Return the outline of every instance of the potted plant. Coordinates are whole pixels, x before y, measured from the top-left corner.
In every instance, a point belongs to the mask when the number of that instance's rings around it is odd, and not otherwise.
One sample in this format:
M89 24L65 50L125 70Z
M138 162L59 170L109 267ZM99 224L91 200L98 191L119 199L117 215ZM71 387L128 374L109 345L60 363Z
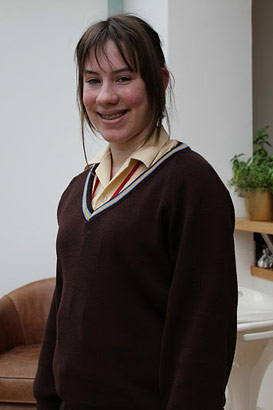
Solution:
M235 192L240 196L244 197L246 209L250 219L255 220L273 220L273 154L269 154L265 147L272 145L268 142L269 136L267 133L269 126L267 126L257 132L253 139L253 154L247 161L243 161L241 158L244 154L235 155L231 160L233 173L233 177L229 182L230 186L234 187Z

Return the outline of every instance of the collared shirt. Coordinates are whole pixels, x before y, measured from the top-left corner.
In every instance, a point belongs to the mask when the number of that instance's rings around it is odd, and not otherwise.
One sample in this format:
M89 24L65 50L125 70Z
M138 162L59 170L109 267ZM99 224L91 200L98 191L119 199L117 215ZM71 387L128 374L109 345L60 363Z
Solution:
M92 159L89 165L91 165L99 163L95 171L97 177L99 182L92 199L92 206L94 210L109 200L130 172L138 161L141 161L140 165L124 186L123 189L130 184L140 175L156 162L159 159L170 150L176 146L178 142L175 140L171 140L169 136L163 127L161 127L159 138L157 139L156 133L144 144L129 156L115 176L111 180L111 152L109 144L106 149Z

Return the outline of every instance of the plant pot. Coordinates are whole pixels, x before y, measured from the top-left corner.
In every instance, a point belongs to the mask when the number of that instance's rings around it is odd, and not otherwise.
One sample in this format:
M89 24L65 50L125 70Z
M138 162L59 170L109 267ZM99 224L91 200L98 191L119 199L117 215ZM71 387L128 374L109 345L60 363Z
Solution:
M257 189L253 191L244 191L244 200L245 206L248 216L250 220L263 221L273 221L273 195L266 191L262 191L261 189Z

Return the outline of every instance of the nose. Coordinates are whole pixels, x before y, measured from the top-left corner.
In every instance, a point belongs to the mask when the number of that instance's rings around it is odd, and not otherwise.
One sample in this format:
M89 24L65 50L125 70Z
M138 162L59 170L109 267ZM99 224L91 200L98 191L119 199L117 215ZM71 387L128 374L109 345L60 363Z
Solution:
M103 106L112 105L117 104L118 100L118 95L113 84L106 82L108 83L103 83L100 88L99 92L96 99L97 104Z

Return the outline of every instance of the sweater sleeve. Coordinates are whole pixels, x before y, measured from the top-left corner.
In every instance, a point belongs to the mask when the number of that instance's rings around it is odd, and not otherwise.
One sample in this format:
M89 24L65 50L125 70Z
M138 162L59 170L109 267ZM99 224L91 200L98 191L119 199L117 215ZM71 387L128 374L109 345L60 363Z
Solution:
M56 286L53 297L44 336L39 360L37 373L34 382L34 394L37 401L37 410L59 410L60 406L61 400L56 391L53 370L53 362L56 340L56 316L61 297L62 287L62 282L59 270L57 267Z
M223 410L225 402L225 390L232 364L235 347L236 333L237 286L233 240L234 218L234 211L228 192L213 170L207 166L189 176L188 181L183 187L176 187L173 196L169 238L170 256L173 266L173 275L170 289L161 350L160 385L163 410Z

